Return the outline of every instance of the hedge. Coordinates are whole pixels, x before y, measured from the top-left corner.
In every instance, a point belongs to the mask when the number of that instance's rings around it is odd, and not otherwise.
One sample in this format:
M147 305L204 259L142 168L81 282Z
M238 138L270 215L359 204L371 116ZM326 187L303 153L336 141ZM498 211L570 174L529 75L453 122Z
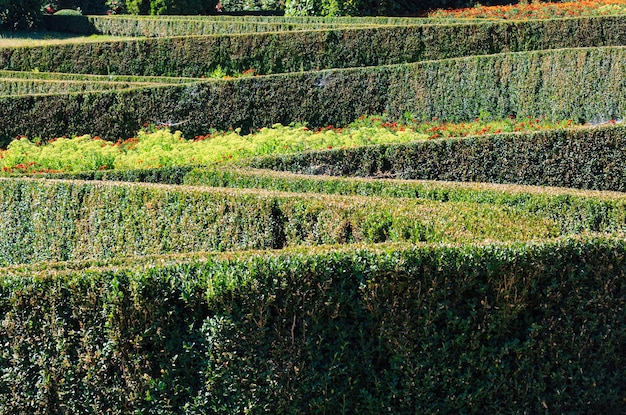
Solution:
M624 361L623 345L626 341L626 244L623 238L600 237L525 244L452 247L422 246L390 250L376 248L269 254L233 254L179 263L169 260L136 267L115 266L33 273L4 270L0 286L0 373L0 413L63 413L156 414L311 413L411 414L420 413L623 413L625 406Z
M194 168L182 177L182 182L189 185L205 185L219 187L252 188L293 192L370 196L390 198L412 198L432 200L444 202L464 202L513 207L522 211L539 214L559 223L561 233L574 233L584 231L619 231L626 232L626 197L620 193L577 191L569 189L486 184L482 183L463 183L455 182L349 178L325 176L306 176L281 172L257 170L236 169L229 168Z
M44 16L44 21L49 31L77 33L89 35L94 34L103 34L119 36L177 36L256 32L267 31L276 31L278 27L284 30L343 27L341 28L381 25L403 26L421 24L448 24L467 20L447 18L443 20L424 18L372 17L345 17L335 18L325 17L241 15L234 16L226 15L200 16L131 16L127 15L107 16L97 16L93 15L80 18L61 16Z
M82 259L183 252L242 249L281 248L288 246L363 242L404 241L432 241L509 240L556 236L559 231L555 223L535 214L521 213L513 209L501 207L489 208L468 203L446 203L419 201L408 201L399 205L375 198L283 194L257 191L186 188L150 185L10 179L2 179L0 183L2 219L0 223L0 265L56 260Z
M346 26L339 22L335 24L320 22L301 23L295 22L283 22L276 20L259 21L242 19L230 20L211 18L194 19L187 16L148 18L139 18L135 16L63 16L53 15L44 17L44 23L48 31L82 34L84 35L99 34L118 36L144 36L153 37L199 35L275 32L320 29Z
M202 78L189 78L173 77L151 76L113 75L100 75L71 73L32 71L22 71L0 70L0 80L8 80L57 81L71 81L92 82L96 83L101 82L120 82L133 83L170 84L175 84L188 83L202 80Z
M453 122L470 120L480 115L497 118L545 115L549 120L606 121L625 117L626 70L626 49L622 47L568 49L480 56L393 66L336 70L209 81L188 85L145 88L129 91L0 98L0 147L5 147L14 136L24 135L46 139L66 135L90 133L111 140L130 137L144 124L169 124L182 131L186 138L206 134L212 127L222 130L239 127L245 132L277 123L306 122L309 126L346 125L364 114L387 112L390 119L401 119L408 115L421 120L429 120L434 117Z
M130 170L106 170L75 173L42 173L33 175L38 178L73 180L99 180L141 182L229 188L250 188L297 193L316 193L352 196L371 196L388 198L413 198L445 202L462 202L511 207L523 212L540 215L558 223L562 235L588 231L612 232L617 231L626 232L626 199L622 193L587 191L568 189L482 183L468 183L437 181L321 176L308 176L286 172L240 168L229 165L217 167L199 167L191 166Z
M423 141L406 144L383 145L344 149L338 149L259 158L251 163L255 167L306 173L319 173L337 175L378 176L411 179L444 180L467 182L484 182L566 187L599 190L626 191L626 177L623 166L626 162L626 144L624 140L625 126L604 126L593 128L580 128L564 130L551 130L521 134L517 133Z
M0 96L20 96L29 95L86 92L94 92L112 90L134 89L138 87L169 85L177 85L185 83L194 83L202 79L168 77L95 75L62 73L29 72L13 71L0 71Z
M610 46L626 45L626 16L525 21L479 22L456 24L391 26L250 34L236 34L228 36L191 36L167 38L93 42L2 49L0 55L0 68L27 71L37 68L42 71L102 74L117 74L197 77L210 75L218 67L230 74L238 74L251 68L258 74L294 72L318 69L387 65L474 55L561 48ZM122 33L152 35L170 30L185 30L189 33L205 33L199 26L219 24L199 19L182 21L170 20L156 21L172 29L153 28L156 20L143 19L119 20L121 19L102 19L112 27L138 24L138 29L107 29L108 33L118 34ZM237 24L227 23L238 32Z
M0 96L19 96L56 93L97 92L111 90L116 90L133 89L139 86L149 86L150 84L145 84L118 82L71 81L36 80L18 79L13 79L7 80L0 78Z

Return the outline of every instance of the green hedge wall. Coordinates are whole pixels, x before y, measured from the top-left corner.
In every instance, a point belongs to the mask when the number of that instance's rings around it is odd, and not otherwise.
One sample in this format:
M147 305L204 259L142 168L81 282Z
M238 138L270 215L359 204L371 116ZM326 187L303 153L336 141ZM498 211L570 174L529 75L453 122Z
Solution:
M229 36L193 36L168 38L79 43L22 48L8 48L0 51L0 68L27 71L37 68L42 71L105 74L116 74L201 77L209 75L218 67L233 75L253 68L257 74L292 72L320 69L386 65L465 56L546 49L626 45L626 16L503 22L481 22L439 25L417 25L253 34L241 34ZM178 21L165 19L161 24L175 29L191 25L190 31L200 24L218 24L201 20ZM136 19L129 22L140 24L141 29L129 29L133 35L139 30L144 34L154 35L153 29L145 26L154 20ZM124 22L117 19L104 19L113 26Z
M81 34L85 35L100 34L118 36L144 36L153 37L199 35L228 34L274 32L320 29L346 26L346 23L305 22L301 23L266 20L266 21L259 20L233 19L229 20L210 18L195 19L188 16L164 17L153 18L130 16L64 16L53 15L44 17L44 22L47 30L51 31Z
M626 191L626 176L624 170L626 159L625 126L606 126L594 128L579 128L568 130L556 130L519 134L515 133L417 142L408 144L383 145L346 149L339 149L261 158L251 162L254 167L320 174L395 177L395 178L505 183L565 187L602 190Z
M584 191L570 189L476 183L357 178L322 176L311 176L267 170L245 169L228 166L218 168L183 166L179 167L136 170L108 170L76 173L52 173L36 174L40 178L75 180L100 180L180 184L230 188L251 188L300 193L317 193L356 196L374 196L388 198L414 198L446 202L462 202L506 206L526 212L543 216L559 224L561 235L589 231L611 232L616 231L626 232L626 199L621 193Z
M597 238L584 240L572 239L547 243L455 247L425 246L391 250L382 249L255 255L245 254L179 263L172 261L132 269L114 266L64 272L20 273L5 269L0 284L0 414L102 413L125 414L342 413L378 414L453 413L622 413L626 404L623 345L626 341L626 245L623 238Z
M218 250L276 248L297 245L335 244L361 242L410 241L452 242L489 239L494 240L509 240L556 236L560 231L554 222L534 214L522 213L510 208L498 207L489 208L468 203L445 203L408 200L399 205L378 198L300 195L253 191L168 187L150 185L10 179L1 179L0 184L0 265L56 260L103 258L123 256Z
M573 119L579 121L606 121L626 116L626 68L626 49L622 47L553 50L471 57L383 67L335 70L200 82L189 85L144 88L130 91L23 97L10 99L0 98L0 148L19 134L47 139L64 135L92 133L111 140L130 137L144 124L173 124L188 138L207 133L211 127L224 130L230 127L240 127L245 132L276 123L307 122L310 127L348 124L364 114L387 112L391 119L402 119L406 114L425 121L435 117L449 121L466 121L487 114L494 118L535 116L544 115L551 119Z
M316 193L425 199L446 202L466 202L509 206L527 212L540 214L553 220L560 224L561 233L572 233L584 231L619 231L626 232L626 199L623 195L605 192L585 192L558 188L538 188L523 186L492 185L483 183L436 182L405 180L346 178L326 176L307 176L273 171L233 169L233 167L216 169L212 168L194 168L182 177L183 182L190 185L205 185L219 187L254 188L293 192Z

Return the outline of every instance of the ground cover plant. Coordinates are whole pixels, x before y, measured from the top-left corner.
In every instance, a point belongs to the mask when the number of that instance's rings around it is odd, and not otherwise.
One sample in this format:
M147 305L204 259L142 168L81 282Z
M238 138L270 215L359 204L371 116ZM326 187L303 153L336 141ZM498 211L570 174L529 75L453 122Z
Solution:
M623 344L626 340L626 166L623 16L465 23L389 18L248 17L96 18L75 15L56 18L84 22L84 29L130 30L149 39L0 48L0 143L0 206L0 414L279 414L544 413L623 413L626 408ZM184 36L191 27L224 33L218 36ZM284 32L235 34L274 25ZM328 12L343 13L342 2L326 2ZM244 60L257 51L259 65L272 64L271 71Z

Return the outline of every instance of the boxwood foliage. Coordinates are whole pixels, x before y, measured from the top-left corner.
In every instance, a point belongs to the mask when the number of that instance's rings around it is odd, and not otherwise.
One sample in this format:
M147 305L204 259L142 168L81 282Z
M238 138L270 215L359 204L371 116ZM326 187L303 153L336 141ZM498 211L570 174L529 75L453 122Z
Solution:
M259 158L250 163L256 167L307 173L385 177L472 182L508 183L603 190L626 191L626 177L623 166L626 162L626 143L624 139L626 127L620 125L545 131L519 134L515 133L416 142L405 144L383 145L344 149L338 149Z
M626 70L626 49L622 47L569 49L490 55L382 67L331 70L193 83L189 85L150 87L127 91L0 98L0 147L18 135L47 138L65 135L90 133L114 140L130 137L144 124L172 124L188 138L207 133L210 127L221 129L240 127L244 131L277 123L306 122L312 127L330 125L346 125L362 115L386 111L391 119L404 117L408 112L418 119L429 120L434 117L450 121L467 121L481 114L499 118L515 115L519 117L544 115L552 119L574 119L580 121L605 121L624 117L626 113L626 76L621 76Z
M300 193L315 193L392 198L413 198L449 202L465 202L513 207L524 212L539 214L558 223L562 234L568 234L589 231L611 232L616 231L626 232L626 199L622 193L586 191L580 191L572 189L478 183L369 178L341 177L295 174L288 172L242 168L227 166L201 167L187 166L131 170L106 170L75 173L41 173L34 176L40 178L74 180L104 180L209 186L227 188L251 188Z
M206 185L220 187L253 188L294 192L334 194L426 199L447 202L466 202L496 205L510 206L523 211L540 214L559 223L562 233L574 233L584 231L626 231L626 198L622 193L577 191L570 189L471 183L385 179L369 179L325 176L309 176L264 170L238 169L228 168L194 168L182 177L184 183L194 185Z
M379 198L308 195L254 191L129 184L11 179L2 179L0 183L0 265L56 260L101 258L136 255L217 250L279 248L287 246L338 243L398 241L428 241L509 240L556 236L560 232L554 222L535 215L500 207L489 208L468 203L445 203L406 200L406 203L392 203Z
M142 267L117 266L42 272L3 270L0 285L0 412L4 414L97 413L121 414L346 413L378 414L451 413L597 413L617 414L623 412L626 395L623 346L626 341L626 244L623 238L598 237L512 245L418 246L388 250L374 248L251 255L247 253L178 262L164 259Z
M126 30L133 36L153 36L164 31L178 34L178 30L186 31L187 35L216 30L222 24L237 34L226 36L188 36L169 38L77 43L35 47L3 49L0 54L0 68L28 71L37 69L44 71L102 74L119 74L198 77L210 75L218 68L232 75L251 69L257 74L265 74L304 71L318 69L386 65L476 55L560 48L612 46L626 45L626 16L503 22L480 22L452 24L385 26L280 32L280 25L272 29L268 23L243 22L239 23L198 20L164 20L157 23L148 19L128 19L129 29L106 29L108 33L121 34ZM263 29L274 33L240 34L251 25L264 25ZM98 18L113 28L126 20Z
M277 32L297 30L308 30L329 28L348 27L348 22L337 22L314 21L307 22L287 21L280 19L257 19L253 20L240 18L225 19L212 17L204 17L200 18L187 16L166 17L160 16L156 18L129 16L64 16L52 15L44 17L45 27L50 31L72 33L88 35L99 34L118 36L142 36L154 37L248 33Z

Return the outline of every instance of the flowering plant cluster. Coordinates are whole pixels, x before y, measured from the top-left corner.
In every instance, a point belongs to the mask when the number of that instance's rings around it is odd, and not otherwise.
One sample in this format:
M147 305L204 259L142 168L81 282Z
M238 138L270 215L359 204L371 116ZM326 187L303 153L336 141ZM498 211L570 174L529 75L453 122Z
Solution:
M436 18L461 18L502 19L514 19L518 20L527 19L543 19L559 17L572 17L601 15L626 14L626 0L600 0L598 1L581 1L558 3L542 3L534 0L532 3L524 2L517 4L505 6L493 6L487 7L478 5L477 7L451 10L437 10L429 14L429 17Z
M251 134L242 135L240 129L224 131L213 131L190 140L184 139L179 131L173 132L166 128L158 128L147 126L134 137L114 143L86 135L71 138L61 137L44 144L39 140L30 141L25 136L14 140L5 151L0 150L0 172L7 174L53 172L70 172L112 169L130 169L188 165L205 165L240 160L248 157L337 148L345 148L381 144L404 143L421 140L512 132L534 131L555 128L566 128L572 126L572 121L551 122L544 117L511 118L489 122L484 114L472 122L454 124L441 121L435 118L428 122L419 122L408 114L403 122L391 121L384 115L363 116L345 127L328 126L312 129L302 125L285 126L276 124L270 128L262 128Z

